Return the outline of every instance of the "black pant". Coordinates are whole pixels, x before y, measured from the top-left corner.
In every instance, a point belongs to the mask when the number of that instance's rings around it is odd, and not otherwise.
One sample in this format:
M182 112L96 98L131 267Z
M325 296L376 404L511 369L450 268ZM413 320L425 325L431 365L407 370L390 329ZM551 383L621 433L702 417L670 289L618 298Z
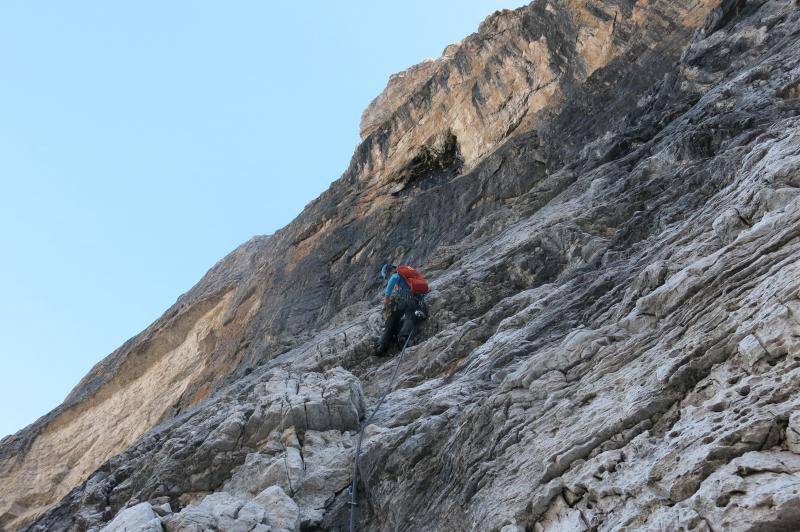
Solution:
M409 297L394 297L390 304L390 313L384 324L384 330L379 343L378 352L384 352L393 340L397 339L399 343L405 343L406 339L412 334L417 322L421 320L415 315L415 311L421 310L421 304L414 295Z

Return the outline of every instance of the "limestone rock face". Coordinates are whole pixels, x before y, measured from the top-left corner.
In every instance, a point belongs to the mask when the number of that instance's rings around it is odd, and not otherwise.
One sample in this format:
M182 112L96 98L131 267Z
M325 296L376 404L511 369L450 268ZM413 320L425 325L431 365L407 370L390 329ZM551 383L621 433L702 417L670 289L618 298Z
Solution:
M200 503L187 505L181 512L167 516L163 519L164 529L168 532L198 532L212 530L221 530L237 532L297 532L299 522L297 508L283 491L276 487L269 493L255 500L242 499L234 497L224 491L207 495Z
M789 530L795 528L800 520L800 493L797 481L800 476L800 455L784 451L766 451L762 452L749 452L734 459L705 479L696 493L689 499L665 514L697 515L696 521L704 523L707 530L753 529L776 530Z
M345 530L357 430L391 380L395 359L370 356L381 326L379 267L387 260L412 263L424 272L434 289L428 300L431 313L403 358L395 387L363 435L356 521L361 530L800 530L796 488L800 479L800 109L800 9L794 0L650 1L538 0L526 8L496 13L442 56L395 76L362 116L362 140L346 173L287 227L268 237L255 237L218 263L158 321L97 365L59 408L0 444L0 527L14 530L98 530L124 523L178 530Z

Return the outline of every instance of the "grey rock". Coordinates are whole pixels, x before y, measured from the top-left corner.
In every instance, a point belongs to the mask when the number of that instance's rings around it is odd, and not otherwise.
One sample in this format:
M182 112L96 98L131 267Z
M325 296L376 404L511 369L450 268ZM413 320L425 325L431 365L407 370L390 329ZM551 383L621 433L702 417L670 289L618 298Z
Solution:
M800 411L794 411L789 417L785 437L787 446L789 450L800 455Z
M687 507L694 511L695 515L702 516L702 522L710 530L750 530L755 529L792 530L800 519L800 494L797 489L800 478L800 457L792 453L776 451L758 452L753 451L736 458L705 479L694 496L678 508L667 512L673 516L686 512Z
M275 531L286 532L298 532L300 529L300 512L297 505L279 486L271 486L260 493L255 497L254 502L264 507L268 511L270 524Z
M153 506L153 510L157 515L162 516L172 513L171 505L168 502L157 506Z
M300 523L300 513L296 504L277 485L266 489L253 498L247 497L236 497L224 491L216 492L205 497L199 503L186 506L181 512L167 516L164 520L165 527L168 532L180 532L210 530L293 532L299 531Z
M197 532L209 530L223 530L235 532L245 532L250 531L267 532L271 530L265 509L250 501L236 498L225 492L218 492L206 496L198 505L189 505L178 513L164 518L164 524L167 532Z
M161 520L148 502L142 502L119 512L110 523L101 529L101 532L162 532Z
M352 430L358 427L359 420L365 409L364 397L359 380L341 367L337 367L322 373L308 372L294 376L284 371L274 371L266 382L256 387L257 402L255 411L248 420L245 430L245 436L249 442L256 443L270 435L273 430L294 427L298 430Z

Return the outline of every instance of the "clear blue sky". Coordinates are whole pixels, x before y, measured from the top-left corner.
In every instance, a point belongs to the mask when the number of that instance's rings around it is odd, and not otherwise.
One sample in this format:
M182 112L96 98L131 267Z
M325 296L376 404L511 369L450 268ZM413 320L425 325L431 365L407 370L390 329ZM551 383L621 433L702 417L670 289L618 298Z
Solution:
M286 224L343 172L358 141L358 124L362 110L384 87L389 75L429 57L438 57L445 46L475 31L480 21L496 9L523 6L521 1L470 0L381 2L271 2L266 1L54 2L6 1L0 4L0 313L0 436L15 432L59 404L90 367L157 318L219 259L253 235L270 233Z

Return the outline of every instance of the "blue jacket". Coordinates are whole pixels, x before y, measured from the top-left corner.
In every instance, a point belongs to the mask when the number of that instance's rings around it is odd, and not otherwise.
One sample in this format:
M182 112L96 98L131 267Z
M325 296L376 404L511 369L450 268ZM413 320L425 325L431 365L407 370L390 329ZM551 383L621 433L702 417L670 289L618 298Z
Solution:
M391 275L387 283L385 291L385 296L390 297L393 293L396 286L400 290L404 290L410 292L410 288L404 279L396 272Z

